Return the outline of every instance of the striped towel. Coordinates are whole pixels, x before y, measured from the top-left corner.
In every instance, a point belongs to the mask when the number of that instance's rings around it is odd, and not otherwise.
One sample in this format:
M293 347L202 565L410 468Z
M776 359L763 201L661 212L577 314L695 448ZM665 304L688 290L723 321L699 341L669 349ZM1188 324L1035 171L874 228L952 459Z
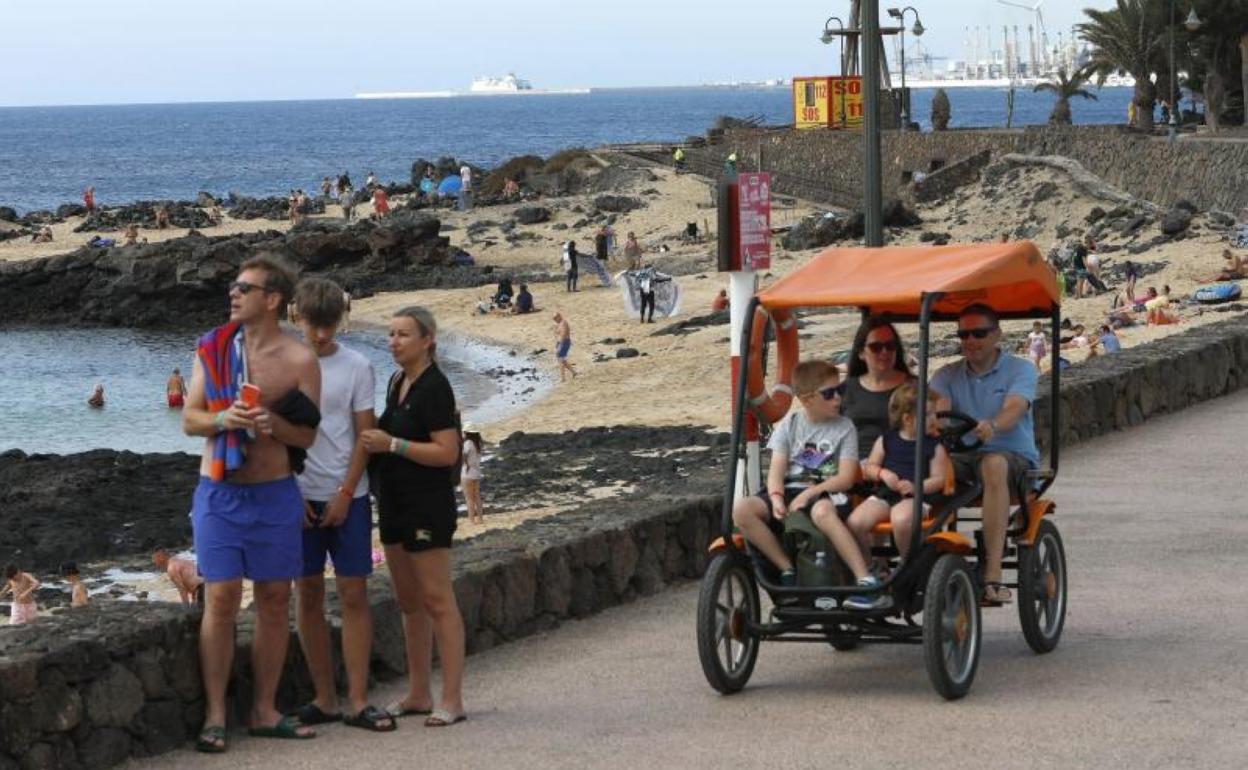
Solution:
M234 322L218 327L200 338L197 345L197 355L205 375L205 397L208 411L215 412L227 409L238 399L242 383L246 381L246 365L244 352L242 324ZM223 481L228 473L239 469L245 461L245 442L249 439L244 429L232 429L220 432L213 439L209 476L214 481Z

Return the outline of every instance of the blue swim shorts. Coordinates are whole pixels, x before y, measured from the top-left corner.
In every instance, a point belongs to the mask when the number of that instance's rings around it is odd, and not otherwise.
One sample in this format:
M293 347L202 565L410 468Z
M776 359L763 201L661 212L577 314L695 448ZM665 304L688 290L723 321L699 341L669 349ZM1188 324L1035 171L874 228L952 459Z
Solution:
M566 339L559 342L556 351L557 359L561 360L566 359L571 347L572 342L571 339Z
M315 527L303 529L302 545L303 563L302 577L321 575L324 571L327 555L332 561L336 577L367 577L372 571L371 508L368 495L364 495L351 500L346 520L337 527ZM326 502L308 501L317 517L323 516Z
M246 578L255 582L294 579L303 572L302 539L303 500L294 477L253 484L238 484L212 481L202 476L193 496L192 513L193 537L199 572L208 583Z

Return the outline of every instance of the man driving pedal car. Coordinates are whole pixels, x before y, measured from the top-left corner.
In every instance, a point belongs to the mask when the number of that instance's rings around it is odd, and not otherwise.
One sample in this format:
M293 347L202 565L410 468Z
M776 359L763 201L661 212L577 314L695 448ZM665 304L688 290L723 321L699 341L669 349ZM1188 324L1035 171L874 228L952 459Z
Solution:
M1019 488L1027 471L1036 468L1039 461L1030 406L1035 396L1038 372L1033 364L1000 349L1001 333L997 313L984 303L965 307L959 315L957 332L964 358L941 368L930 381L930 389L939 394L938 409L963 412L978 421L972 433L984 443L970 452L955 452L952 456L955 474L960 481L983 483L982 508L985 556L982 579L985 585L983 598L987 603L998 604L1012 600L1011 591L1001 584L1003 552L1011 493Z
M795 368L793 378L794 393L803 408L786 416L776 425L768 443L772 456L764 490L735 502L732 519L748 542L780 570L780 585L788 587L798 585L795 567L780 541L785 516L808 509L814 524L828 539L862 587L875 588L879 583L870 574L855 539L836 510L847 505L845 494L854 484L858 470L857 434L852 422L839 414L843 389L837 369L825 361L804 361ZM879 593L849 597L844 606L856 609L876 609L889 606L892 598Z

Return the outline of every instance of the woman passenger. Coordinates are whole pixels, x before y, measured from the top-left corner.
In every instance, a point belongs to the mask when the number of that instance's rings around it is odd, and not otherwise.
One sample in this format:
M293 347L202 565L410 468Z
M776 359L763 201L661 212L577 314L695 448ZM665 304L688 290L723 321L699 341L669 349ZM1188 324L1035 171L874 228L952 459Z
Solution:
M858 433L859 461L866 459L878 438L889 429L889 400L896 389L913 378L908 368L903 344L893 325L882 318L870 318L863 322L856 333L851 350L846 388L842 404L842 414L852 420Z

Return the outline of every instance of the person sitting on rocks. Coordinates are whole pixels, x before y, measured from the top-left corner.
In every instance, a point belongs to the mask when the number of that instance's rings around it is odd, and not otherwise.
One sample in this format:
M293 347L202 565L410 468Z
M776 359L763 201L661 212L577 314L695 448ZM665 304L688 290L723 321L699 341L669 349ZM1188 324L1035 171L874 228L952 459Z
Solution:
M103 384L99 384L97 383L91 396L88 398L87 403L90 407L99 409L104 407L105 403L104 390Z
M124 246L135 245L138 243L139 229L137 223L131 223L125 228L122 245Z
M529 292L527 284L521 283L514 306L512 308L511 312L515 314L527 314L537 311L532 294Z
M45 243L53 241L53 232L50 226L45 225L34 235L33 235L31 239L33 243Z
M83 607L87 606L89 602L89 598L87 590L85 586L81 581L79 571L75 562L67 562L62 564L60 570L61 574L66 580L71 588L71 607Z
M179 597L183 605L189 605L202 602L202 596L200 592L204 581L198 573L196 564L190 560L170 556L168 552L163 549L157 549L152 556L152 563L160 570L165 572L179 593Z
M514 292L511 280L508 276L499 280L497 287L496 292L492 299L493 304L498 308L503 309L509 308L512 303Z
M1121 351L1121 342L1112 328L1108 325L1101 325L1099 331L1099 336L1096 342L1102 351L1107 354Z
M508 178L505 183L503 190L503 199L506 201L511 201L519 199L520 195L520 189L518 184L515 179Z
M4 575L6 582L3 588L0 588L0 597L9 592L13 597L11 608L10 625L21 625L32 621L37 616L37 608L34 597L34 591L40 587L40 582L30 574L22 571L13 563L6 565Z
M220 225L225 217L219 203L214 203L208 210L206 213L208 220L211 225Z
M168 209L165 205L161 205L154 208L155 226L159 229L166 229L172 226Z

